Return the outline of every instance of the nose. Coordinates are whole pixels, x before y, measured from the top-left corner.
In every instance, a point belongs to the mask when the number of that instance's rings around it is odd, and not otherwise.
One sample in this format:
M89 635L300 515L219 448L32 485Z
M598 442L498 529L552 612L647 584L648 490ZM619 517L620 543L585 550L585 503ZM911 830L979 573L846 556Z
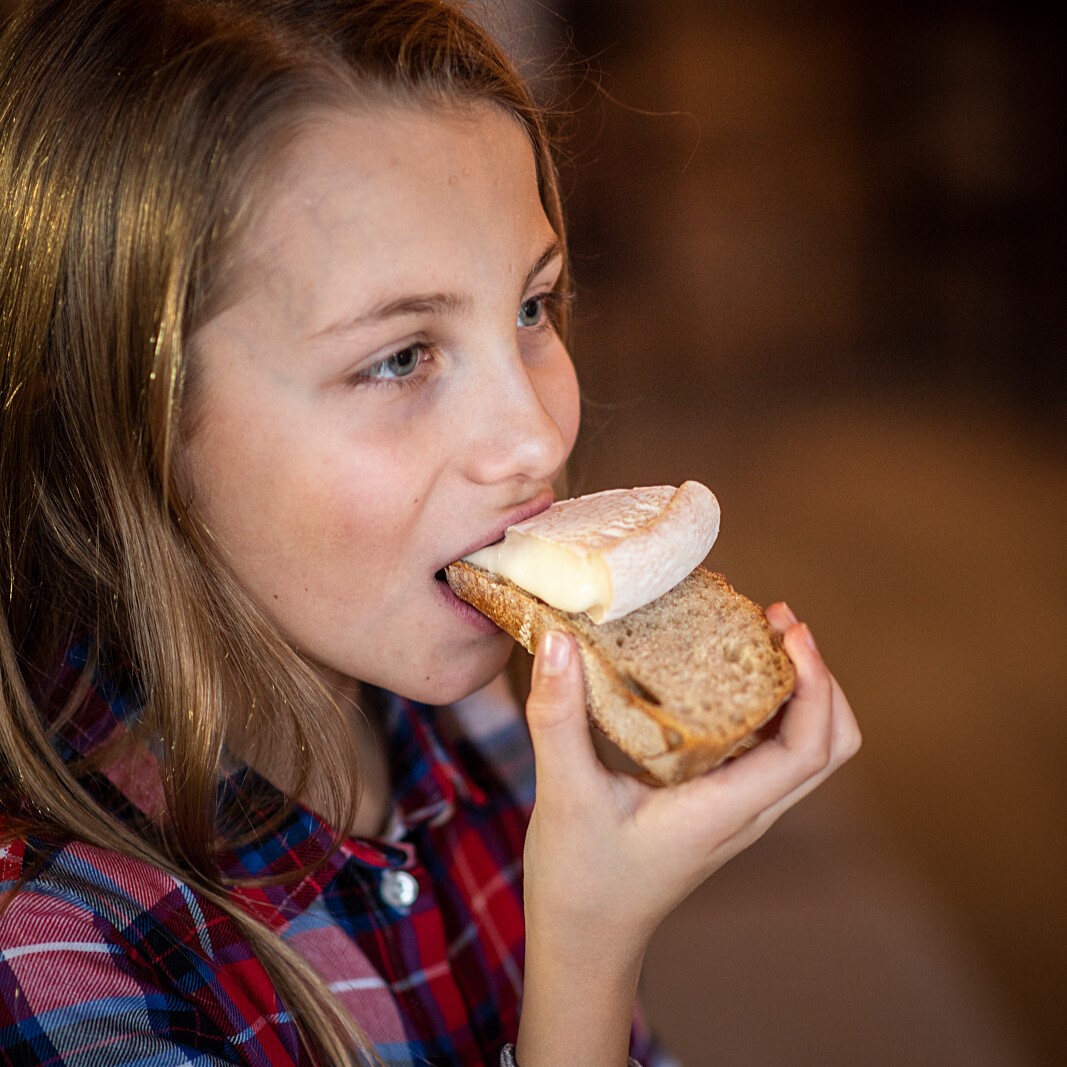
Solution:
M561 345L559 353L532 365L524 361L520 352L496 364L497 369L482 385L468 410L472 415L468 467L471 478L478 483L491 484L513 479L550 482L561 470L574 444L578 420L578 392L574 368Z

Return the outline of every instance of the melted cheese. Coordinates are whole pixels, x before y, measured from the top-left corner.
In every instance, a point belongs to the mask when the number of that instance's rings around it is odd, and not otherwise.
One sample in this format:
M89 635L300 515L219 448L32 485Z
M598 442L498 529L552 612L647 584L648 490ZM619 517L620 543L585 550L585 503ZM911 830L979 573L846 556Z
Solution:
M586 612L595 623L620 617L667 592L703 560L719 532L719 506L712 492L699 483L686 482L679 488L664 486L608 491L556 503L546 511L507 530L504 540L467 555L466 560L504 577L557 609L569 612Z
M502 576L556 608L568 612L586 612L592 616L604 613L612 601L612 584L610 571L600 554L587 555L530 533L524 533L513 527L506 532L504 541L486 547L466 557L467 561Z

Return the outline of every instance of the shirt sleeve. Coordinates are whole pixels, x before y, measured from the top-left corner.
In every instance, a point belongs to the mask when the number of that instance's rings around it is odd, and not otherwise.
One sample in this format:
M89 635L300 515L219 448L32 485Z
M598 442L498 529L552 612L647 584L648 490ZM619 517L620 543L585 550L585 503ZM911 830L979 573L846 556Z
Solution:
M270 981L227 915L211 909L186 886L150 865L85 845L70 845L52 852L32 867L32 876L20 884L23 846L18 841L0 850L0 897L7 903L0 917L0 1043L7 1063L107 1067L132 1064L198 1064L294 1065L300 1061L295 1027L280 1006Z

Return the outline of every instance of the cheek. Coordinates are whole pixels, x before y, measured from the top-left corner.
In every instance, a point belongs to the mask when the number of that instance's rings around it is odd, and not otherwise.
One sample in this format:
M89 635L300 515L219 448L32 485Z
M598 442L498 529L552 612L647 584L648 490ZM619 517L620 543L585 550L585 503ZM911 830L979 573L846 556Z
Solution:
M296 441L277 442L278 449L262 473L270 499L260 514L270 518L273 529L265 535L275 548L327 576L347 572L353 577L369 567L383 568L404 556L404 534L411 525L412 512L420 497L421 483L411 463L400 463L391 449L361 441L347 440L324 444L321 450Z
M239 578L262 595L264 585L283 584L285 574L304 574L344 553L349 561L360 550L391 545L400 488L390 456L364 442L351 441L330 418L290 399L288 405L217 403L205 406L181 457L182 483L192 514L223 551Z
M566 445L568 455L574 446L579 428L581 411L580 392L574 365L566 350L561 345L559 355L553 361L538 389L543 405L559 428Z
M345 557L347 566L363 570L362 562L380 569L395 564L404 558L408 547L405 538L410 536L422 486L409 467L390 460L389 454L373 449L357 450L353 456L329 461L313 486L309 486L296 504L302 542Z
M344 658L337 649L348 648L353 620L372 614L388 617L399 612L395 601L404 588L400 578L410 571L421 490L409 468L403 475L390 460L390 449L350 443L338 448L309 448L307 440L273 435L258 454L236 456L229 475L214 485L209 507L196 510L201 521L213 524L215 539L237 581L287 638L317 661L341 664Z

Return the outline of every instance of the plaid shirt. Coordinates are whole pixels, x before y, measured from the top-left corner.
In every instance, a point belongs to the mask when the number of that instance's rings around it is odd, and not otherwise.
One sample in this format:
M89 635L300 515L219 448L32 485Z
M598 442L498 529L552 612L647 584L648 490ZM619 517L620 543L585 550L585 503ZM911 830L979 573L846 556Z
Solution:
M223 856L224 873L245 883L233 888L233 897L298 951L349 1009L388 1065L496 1065L502 1045L517 1032L523 968L522 846L533 786L531 753L523 722L512 702L481 697L449 709L432 709L393 697L387 717L395 812L392 830L381 840L350 838L331 852L332 832L314 813L296 804L270 833ZM0 1064L66 1064L84 1067L125 1064L254 1064L263 1067L307 1063L292 1020L238 927L207 900L155 866L75 841L54 848L4 835L0 818L0 897L26 878L0 917ZM141 749L89 783L100 801L127 821L162 811L158 774L151 752ZM86 755L125 732L136 707L102 680L58 743L64 759ZM268 786L248 769L223 780L220 812L254 786L259 797ZM649 1067L667 1067L638 1023L632 1052Z

